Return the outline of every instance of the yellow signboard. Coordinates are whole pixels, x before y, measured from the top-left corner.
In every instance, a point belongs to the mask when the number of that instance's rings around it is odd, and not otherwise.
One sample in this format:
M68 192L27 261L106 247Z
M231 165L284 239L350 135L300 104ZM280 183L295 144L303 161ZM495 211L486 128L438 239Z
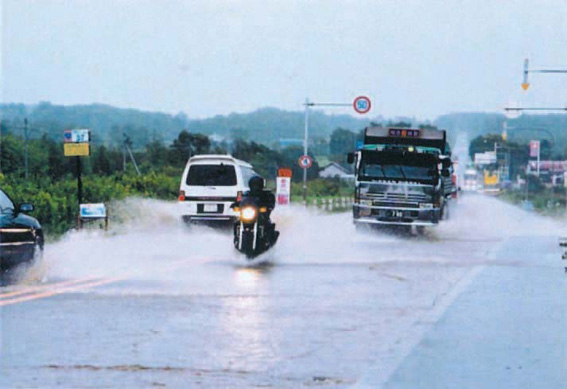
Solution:
M90 152L89 144L87 143L64 143L64 155L69 157L74 156L89 156Z
M498 174L491 175L488 171L485 171L484 174L484 184L487 185L497 185L498 183Z

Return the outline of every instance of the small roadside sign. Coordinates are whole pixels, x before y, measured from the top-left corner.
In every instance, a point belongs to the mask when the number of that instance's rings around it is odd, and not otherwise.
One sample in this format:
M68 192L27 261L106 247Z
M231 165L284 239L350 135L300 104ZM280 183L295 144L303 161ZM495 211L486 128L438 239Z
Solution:
M540 141L536 140L531 140L529 144L530 153L530 157L537 157L539 156L540 148Z
M72 130L65 130L64 133L64 139L65 143L86 143L90 142L90 130L86 129L74 129Z
M80 204L80 217L86 219L93 219L106 218L107 214L106 212L106 208L104 203L94 203L90 204Z
M311 167L313 162L311 158L308 155L304 155L300 157L298 161L300 167L304 169L307 169Z
M353 103L353 107L356 112L360 114L364 114L370 111L371 107L371 102L369 98L365 96L359 96L354 99Z
M89 203L87 204L79 204L78 228L81 229L85 223L100 220L104 220L104 229L107 230L108 228L109 219L107 209L105 203Z
M291 179L292 173L291 169L283 168L278 169L278 175L276 181L276 197L278 205L289 205L291 197Z
M89 156L90 154L90 150L89 143L64 143L64 155L68 157L77 156L75 157L85 156Z
M292 170L288 168L279 168L278 171L278 177L292 177Z

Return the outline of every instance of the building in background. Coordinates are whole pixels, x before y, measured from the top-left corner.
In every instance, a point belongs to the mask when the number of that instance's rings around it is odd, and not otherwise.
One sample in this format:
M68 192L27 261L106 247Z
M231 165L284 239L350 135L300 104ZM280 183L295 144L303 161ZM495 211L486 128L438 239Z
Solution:
M542 183L546 184L548 186L559 186L564 184L564 178L567 171L567 161L557 161L543 160L539 162L539 177ZM537 161L529 161L526 170L527 174L532 174L536 175L538 170Z
M339 178L345 180L354 180L354 175L350 171L339 164L335 162L331 162L326 166L319 172L319 177L324 178Z

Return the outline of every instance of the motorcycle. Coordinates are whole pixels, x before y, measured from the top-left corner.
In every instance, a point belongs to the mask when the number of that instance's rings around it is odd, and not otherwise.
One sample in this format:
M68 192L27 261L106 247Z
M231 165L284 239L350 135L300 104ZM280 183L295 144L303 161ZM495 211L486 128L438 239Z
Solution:
M276 243L279 232L275 231L275 224L272 224L269 218L268 209L265 207L260 207L256 198L252 197L245 197L237 204L233 204L233 209L239 213L239 219L234 226L234 245L237 250L245 255L248 259L252 259L265 252Z

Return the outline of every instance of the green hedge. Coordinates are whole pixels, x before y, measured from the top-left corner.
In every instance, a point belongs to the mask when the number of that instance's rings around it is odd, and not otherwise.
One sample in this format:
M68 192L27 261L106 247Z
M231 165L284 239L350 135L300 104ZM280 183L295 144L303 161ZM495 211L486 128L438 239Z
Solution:
M552 216L557 216L565 214L566 202L566 196L564 188L545 188L536 193L528 193L528 198L535 210L539 213ZM511 190L507 190L502 193L500 197L509 202L519 205L523 204L526 198L526 194L525 191Z
M31 214L39 220L48 236L55 237L75 227L78 210L77 199L77 184L76 179L70 175L55 180L48 177L33 177L27 180L10 175L5 176L0 174L0 187L16 202L21 203L28 202L34 205L35 211ZM83 203L109 202L124 199L131 196L169 200L176 200L178 193L180 175L177 170L158 173L153 171L140 176L130 173L118 173L104 176L92 174L83 176ZM352 195L352 185L337 179L316 179L308 182L308 192L310 203L316 203L318 199ZM292 201L302 201L302 183L292 183Z
M77 200L77 186L76 179L70 176L60 180L53 180L47 177L37 178L26 181L20 178L0 175L0 187L17 203L29 202L33 204L36 210L31 214L39 220L48 235L57 236L67 231L75 226L78 209ZM179 183L179 177L173 177L159 173L151 172L142 176L122 174L115 174L107 176L88 175L83 178L83 203L103 202L107 203L113 200L120 200L131 196L148 197L160 199L173 200L177 198Z

